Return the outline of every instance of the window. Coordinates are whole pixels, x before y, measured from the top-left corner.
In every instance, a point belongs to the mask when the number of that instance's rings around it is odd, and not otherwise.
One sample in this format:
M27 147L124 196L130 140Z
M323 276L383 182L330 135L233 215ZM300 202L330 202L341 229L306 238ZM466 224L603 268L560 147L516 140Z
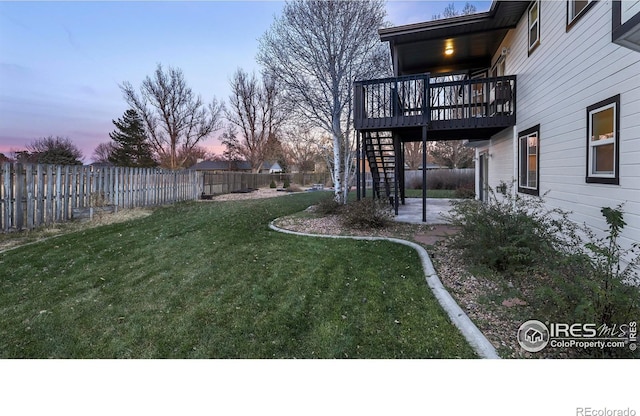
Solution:
M592 7L596 0L567 0L567 26L566 30L569 31L572 26Z
M587 108L587 171L586 182L592 183L619 184L619 130L620 118L619 113L620 95L608 99Z
M501 55L496 62L493 67L491 71L491 77L500 77L505 76L506 66L506 60L504 55Z
M519 134L518 145L518 152L519 158L518 167L519 171L518 178L518 192L535 195L539 195L539 129L539 125L536 126L524 131Z
M531 5L528 11L528 22L529 26L528 43L529 56L533 51L540 43L540 13L539 9L540 5L539 0L535 0Z

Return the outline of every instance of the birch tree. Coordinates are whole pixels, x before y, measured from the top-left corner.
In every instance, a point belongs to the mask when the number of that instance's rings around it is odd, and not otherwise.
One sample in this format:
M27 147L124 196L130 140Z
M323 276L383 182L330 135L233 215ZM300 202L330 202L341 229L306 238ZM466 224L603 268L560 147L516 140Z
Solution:
M147 76L143 82L138 93L129 82L125 82L120 86L127 104L132 108L142 117L149 140L160 159L166 161L167 167L171 169L177 169L182 167L191 151L203 140L221 127L223 105L214 98L208 105L187 86L183 73L180 69L170 67L165 71L159 63L153 77Z
M390 69L388 51L379 40L377 30L384 26L385 9L383 0L355 1L315 0L310 1L294 0L285 4L281 15L261 38L258 60L282 87L293 112L314 126L322 129L331 135L333 152L332 175L337 203L345 203L349 184L355 168L352 162L354 157L352 120L353 84L355 80L377 78L387 74Z

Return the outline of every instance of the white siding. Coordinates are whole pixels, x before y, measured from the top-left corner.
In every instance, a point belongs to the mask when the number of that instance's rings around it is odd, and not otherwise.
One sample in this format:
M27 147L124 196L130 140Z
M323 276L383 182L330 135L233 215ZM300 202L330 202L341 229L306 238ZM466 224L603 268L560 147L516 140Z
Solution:
M592 227L603 228L604 224L600 210L604 206L614 206L624 201L625 219L628 225L624 234L626 241L640 241L640 53L611 43L611 2L598 2L566 33L566 3L558 1L542 1L540 6L541 34L540 46L527 57L527 18L525 13L517 28L508 33L502 46L511 48L506 60L506 74L517 74L517 132L521 132L540 123L540 194L550 191L546 198L549 205L574 212L573 217L577 222L585 222ZM620 93L620 185L589 184L585 182L586 164L587 107ZM506 138L514 135L509 129L492 139L490 147L490 179L492 186L502 180L509 181L514 177L513 142Z
M621 4L622 4L622 22L623 24L636 14L640 12L640 0L623 0Z
M490 141L490 146L478 147L478 153L488 151L488 178L489 186L494 189L503 181L510 184L514 176L514 158L511 156L514 150L513 145L513 137L512 130L508 129L494 136ZM479 176L478 171L475 176ZM507 158L503 155L509 155ZM475 166L478 167L478 162Z

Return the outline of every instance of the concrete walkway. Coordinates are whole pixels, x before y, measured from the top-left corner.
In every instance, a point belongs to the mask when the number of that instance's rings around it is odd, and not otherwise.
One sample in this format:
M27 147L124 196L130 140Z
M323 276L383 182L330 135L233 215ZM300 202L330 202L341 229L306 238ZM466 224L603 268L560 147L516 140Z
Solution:
M405 205L400 204L398 214L395 218L395 221L409 223L422 224L422 198L405 198ZM427 224L446 224L446 222L441 216L441 214L448 211L451 206L451 199L441 198L427 198L426 202L427 206L426 214L427 220Z

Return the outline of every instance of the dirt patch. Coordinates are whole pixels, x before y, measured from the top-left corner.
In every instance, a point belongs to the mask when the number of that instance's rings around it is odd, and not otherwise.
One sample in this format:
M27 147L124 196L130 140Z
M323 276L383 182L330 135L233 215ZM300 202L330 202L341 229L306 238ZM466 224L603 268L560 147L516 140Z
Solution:
M136 208L123 210L110 214L102 214L94 215L93 220L88 220L72 221L64 223L57 223L50 226L45 226L34 230L18 232L6 234L0 234L0 253L23 245L30 244L68 233L110 224L119 223L146 217L152 214L153 210L149 209Z
M270 198L282 196L291 194L290 192L274 189L276 188L260 188L256 190L251 192L235 193L223 194L215 196L208 200L202 200L202 202L213 201L229 201L242 200L253 199Z

